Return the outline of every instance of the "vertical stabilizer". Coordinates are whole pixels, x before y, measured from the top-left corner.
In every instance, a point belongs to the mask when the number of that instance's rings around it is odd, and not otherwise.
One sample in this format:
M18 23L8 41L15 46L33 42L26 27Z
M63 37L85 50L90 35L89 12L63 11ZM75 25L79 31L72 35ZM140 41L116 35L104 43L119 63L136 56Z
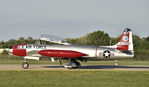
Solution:
M133 51L133 44L132 31L128 28L126 28L123 33L119 41L116 45L116 49L118 50L127 51Z

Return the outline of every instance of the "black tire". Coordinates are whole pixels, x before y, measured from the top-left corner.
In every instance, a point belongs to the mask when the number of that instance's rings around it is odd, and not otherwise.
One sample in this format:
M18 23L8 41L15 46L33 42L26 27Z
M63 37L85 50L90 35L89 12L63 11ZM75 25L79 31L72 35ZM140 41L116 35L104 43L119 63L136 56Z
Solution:
M28 69L29 65L27 62L25 62L22 64L22 68L27 69Z

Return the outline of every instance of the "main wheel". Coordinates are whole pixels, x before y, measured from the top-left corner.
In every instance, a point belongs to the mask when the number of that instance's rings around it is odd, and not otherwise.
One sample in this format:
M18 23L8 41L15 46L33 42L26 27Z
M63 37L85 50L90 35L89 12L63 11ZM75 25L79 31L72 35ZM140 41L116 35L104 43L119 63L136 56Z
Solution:
M26 69L30 66L29 65L27 62L24 62L22 65L23 68Z

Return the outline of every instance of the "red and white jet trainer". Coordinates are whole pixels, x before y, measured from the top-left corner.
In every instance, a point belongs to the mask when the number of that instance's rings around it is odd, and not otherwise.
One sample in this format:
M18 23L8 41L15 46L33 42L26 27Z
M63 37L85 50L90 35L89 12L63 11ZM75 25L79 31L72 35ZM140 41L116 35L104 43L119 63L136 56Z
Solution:
M96 46L78 45L73 45L61 39L57 39L57 37L53 37L54 39L49 38L41 37L41 41L42 40L58 43L61 45L56 45L38 44L22 44L13 46L13 48L9 50L14 54L12 55L23 56L25 60L26 59L31 59L38 60L42 57L45 56L53 59L54 58L58 58L60 63L61 63L61 59L67 59L67 62L65 66L63 67L70 68L76 68L80 66L80 63L77 61L79 60L83 62L84 61L89 60L93 60L97 61L101 59L117 59L128 58L132 58L134 57L133 42L132 33L130 29L126 28L123 33L119 41L116 45L110 46ZM22 65L23 68L26 69L30 66L29 65L27 62L24 62Z

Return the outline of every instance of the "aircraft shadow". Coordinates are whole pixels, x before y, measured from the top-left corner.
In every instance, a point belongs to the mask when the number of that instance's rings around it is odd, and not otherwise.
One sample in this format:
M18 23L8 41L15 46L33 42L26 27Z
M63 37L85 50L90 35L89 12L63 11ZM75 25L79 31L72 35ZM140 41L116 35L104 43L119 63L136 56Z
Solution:
M64 66L42 66L40 67L47 68L64 68Z
M76 69L121 69L119 68L123 69L127 68L128 69L149 69L149 67L147 66L122 66L108 65L84 65L86 66L82 66ZM64 66L41 66L44 68L64 68Z

